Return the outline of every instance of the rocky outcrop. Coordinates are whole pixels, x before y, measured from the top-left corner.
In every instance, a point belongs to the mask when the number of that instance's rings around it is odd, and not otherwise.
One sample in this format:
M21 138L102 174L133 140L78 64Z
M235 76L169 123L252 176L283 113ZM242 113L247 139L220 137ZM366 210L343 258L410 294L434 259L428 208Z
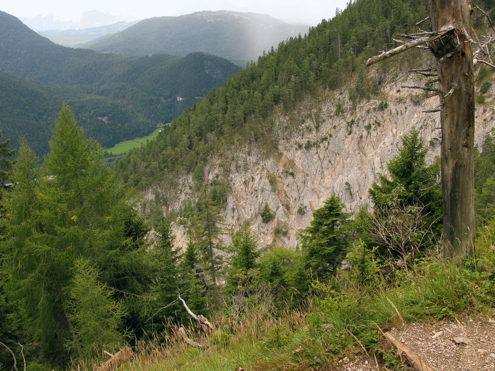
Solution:
M278 118L276 131L278 150L267 153L255 147L231 148L228 155L230 164L226 172L223 157L214 159L205 171L205 178L226 177L230 190L224 214L226 224L234 231L247 220L260 246L279 245L294 247L298 244L297 231L308 226L314 210L322 206L324 201L333 194L337 194L346 205L348 211L356 211L368 202L368 190L379 174L386 172L386 163L396 155L401 136L415 129L419 130L423 139L429 148L429 161L433 161L440 151L441 136L439 113L423 113L438 106L438 97L424 98L422 94L400 87L404 85L418 85L414 78L406 74L402 74L382 88L381 95L368 101L363 101L355 106L349 101L345 90L328 93L317 102L308 100L302 103L300 110L295 116ZM495 126L495 109L493 99L488 98L483 107L476 108L476 143L481 144L485 135ZM175 199L168 206L177 210L190 193L191 177L185 177ZM183 227L177 226L174 232L180 245L185 244L187 239ZM274 217L270 222L264 223L260 215L266 204ZM224 244L230 243L230 236L226 234Z

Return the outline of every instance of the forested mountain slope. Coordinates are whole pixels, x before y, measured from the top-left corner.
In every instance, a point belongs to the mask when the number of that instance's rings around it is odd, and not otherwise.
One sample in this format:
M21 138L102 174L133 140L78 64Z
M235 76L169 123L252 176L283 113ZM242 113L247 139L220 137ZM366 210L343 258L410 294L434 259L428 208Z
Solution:
M116 129L111 125L102 127L102 131L87 132L94 137L98 132L97 139L106 147L112 146L122 140L148 135L157 125L169 122L183 110L191 106L210 90L221 85L240 68L223 58L197 53L184 57L180 57L161 54L143 57L134 57L105 54L87 50L66 48L55 44L32 31L13 16L0 12L0 70L22 79L33 80L52 86L56 85L79 89L80 93L56 93L56 99L71 102L78 115L82 115L81 123L84 127L88 119L96 123L97 117L107 117L114 125L118 125L120 133L111 133ZM1 120L7 128L22 119L16 113L23 112L22 99L14 99L15 89L10 93L6 92L10 109L2 114ZM47 100L40 100L41 107L37 107L37 101L34 102L34 111L50 112L50 108L42 105ZM52 125L55 111L53 110L45 124ZM32 143L37 148L46 147L46 143ZM26 131L19 130L18 136L30 136ZM74 96L86 94L85 99L74 100Z
M183 56L193 52L202 52L226 58L242 66L247 62L255 60L265 51L269 50L288 38L307 33L309 27L292 25L275 19L267 15L224 11L209 11L174 17L158 17L144 20L126 30L91 41L82 46L97 51L139 56L158 53L162 53Z
M61 102L65 102L71 105L77 112L77 118L79 125L83 127L87 136L97 140L103 147L109 147L121 141L145 135L156 128L156 123L140 115L122 103L103 97L85 94L75 88L50 86L39 83L16 78L0 71L0 129L3 133L3 138L11 138L11 148L19 149L19 140L23 137L41 158L48 152L48 142L51 137L57 113L60 109Z
M436 98L428 99L414 90L404 89L401 85L426 83L412 79L408 70L431 64L429 54L412 51L369 70L363 66L367 58L391 47L394 34L412 31L417 20L424 19L426 15L424 4L405 0L362 0L349 5L347 9L330 21L325 21L310 30L307 36L290 39L239 73L169 125L158 138L146 147L134 151L117 165L124 183L147 190L143 210L158 214L163 210L168 214L181 215L195 204L195 192L206 183L223 209L227 223L234 227L248 221L264 244L296 245L296 230L307 225L314 210L333 193L337 194L353 211L367 201L367 191L379 173L386 171L385 163L392 157L400 137L415 127L431 147L431 157L438 153L438 114L426 115L422 104L432 108L437 105ZM493 127L493 101L489 98L480 109L477 123L481 136ZM483 69L478 82L490 82L490 72ZM261 218L266 206L273 217L267 224ZM492 97L489 89L485 97ZM484 19L476 21L483 25Z

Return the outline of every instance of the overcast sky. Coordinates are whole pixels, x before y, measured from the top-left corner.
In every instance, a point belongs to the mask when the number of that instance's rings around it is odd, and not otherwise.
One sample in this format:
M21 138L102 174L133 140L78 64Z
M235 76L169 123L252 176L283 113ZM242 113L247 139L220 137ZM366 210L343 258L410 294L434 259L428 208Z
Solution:
M336 8L345 9L347 0L243 0L178 0L174 1L166 0L83 0L76 1L57 0L4 0L0 6L0 10L20 18L32 18L39 15L47 15L51 14L58 19L72 20L77 21L85 11L95 10L113 15L122 16L129 20L134 20L162 16L176 16L206 10L228 10L268 14L279 19L304 19L316 21L332 18L335 14Z

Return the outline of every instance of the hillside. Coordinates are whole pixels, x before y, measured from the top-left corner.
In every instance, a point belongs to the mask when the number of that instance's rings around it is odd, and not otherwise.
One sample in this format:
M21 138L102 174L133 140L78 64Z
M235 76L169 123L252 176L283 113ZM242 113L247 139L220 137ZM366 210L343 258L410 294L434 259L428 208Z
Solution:
M255 61L264 51L268 52L273 47L290 37L295 37L308 32L308 27L292 25L275 19L267 15L221 11L215 12L201 12L175 17L159 17L144 20L124 31L89 42L82 46L96 51L139 56L158 53L163 53L184 56L192 52L201 52L222 57L243 66L250 61Z
M111 134L112 126L105 126L106 133L87 132L91 137L96 135L104 146L112 146L120 141L146 135L152 132L157 125L169 122L182 111L195 103L210 90L221 85L240 68L222 58L198 53L183 57L172 56L163 54L143 57L133 57L99 53L87 50L66 48L55 44L26 27L16 17L0 12L0 70L21 79L36 81L47 85L78 89L79 93L71 92L68 96L63 93L56 95L57 100L72 101L74 94L87 94L86 98L73 101L74 109L87 112L94 111L94 115L82 116L94 121L98 117L113 116L114 124L121 128L119 134ZM25 112L22 104L23 98L15 99L15 88L9 96L10 111L2 112L4 125L8 126L21 119L16 112ZM46 99L34 101L34 110L46 112L52 110L53 104L45 105ZM30 136L26 130L18 131L18 136ZM46 147L46 143L32 143L37 148ZM86 127L84 118L82 124Z
M386 5L379 1L363 0L351 5L335 18L312 29L307 36L290 39L239 73L165 128L158 138L146 147L133 151L117 165L122 181L129 186L138 186L146 192L142 207L150 215L166 214L173 218L186 215L186 211L194 207L196 192L207 184L215 195L221 194L219 201L227 225L234 229L247 221L262 245L297 246L296 230L307 226L311 219L311 213L333 194L337 194L350 210L356 210L367 202L369 188L378 175L386 171L386 164L394 155L399 139L413 128L420 130L423 138L430 148L430 162L439 152L438 114L422 114L426 107L435 107L437 101L400 86L424 84L406 71L432 64L429 55L412 51L372 69L365 69L364 60L389 46L389 34L405 32L414 27L414 19L424 19L426 8L416 2L392 0ZM477 110L478 144L493 125L493 90L488 90L483 106ZM187 229L177 225L177 238L185 245ZM486 82L490 88L490 74L484 71L478 83ZM266 205L272 219L264 223L262 215ZM228 243L230 237L226 234L224 243Z
M19 149L19 140L23 137L41 158L48 152L48 141L51 137L57 113L60 109L61 102L65 102L71 105L75 109L78 122L84 129L87 136L97 140L103 147L108 147L127 139L146 135L156 128L156 123L138 114L122 103L103 97L85 94L75 88L65 87L55 87L16 78L0 72L0 129L3 133L3 138L11 138L11 148Z

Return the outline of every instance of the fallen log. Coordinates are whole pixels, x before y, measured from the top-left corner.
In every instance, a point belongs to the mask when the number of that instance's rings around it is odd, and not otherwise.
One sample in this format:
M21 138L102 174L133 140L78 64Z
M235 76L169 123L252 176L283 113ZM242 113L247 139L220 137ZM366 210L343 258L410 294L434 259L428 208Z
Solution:
M131 348L125 346L108 360L98 367L97 366L96 371L112 371L116 369L116 368L124 363L131 361L135 355ZM111 354L105 351L105 354L110 356Z
M410 349L405 345L398 340L389 332L383 334L387 340L398 350L400 354L405 356L412 367L413 367L418 371L434 371L427 363L427 362L423 360L419 357Z

